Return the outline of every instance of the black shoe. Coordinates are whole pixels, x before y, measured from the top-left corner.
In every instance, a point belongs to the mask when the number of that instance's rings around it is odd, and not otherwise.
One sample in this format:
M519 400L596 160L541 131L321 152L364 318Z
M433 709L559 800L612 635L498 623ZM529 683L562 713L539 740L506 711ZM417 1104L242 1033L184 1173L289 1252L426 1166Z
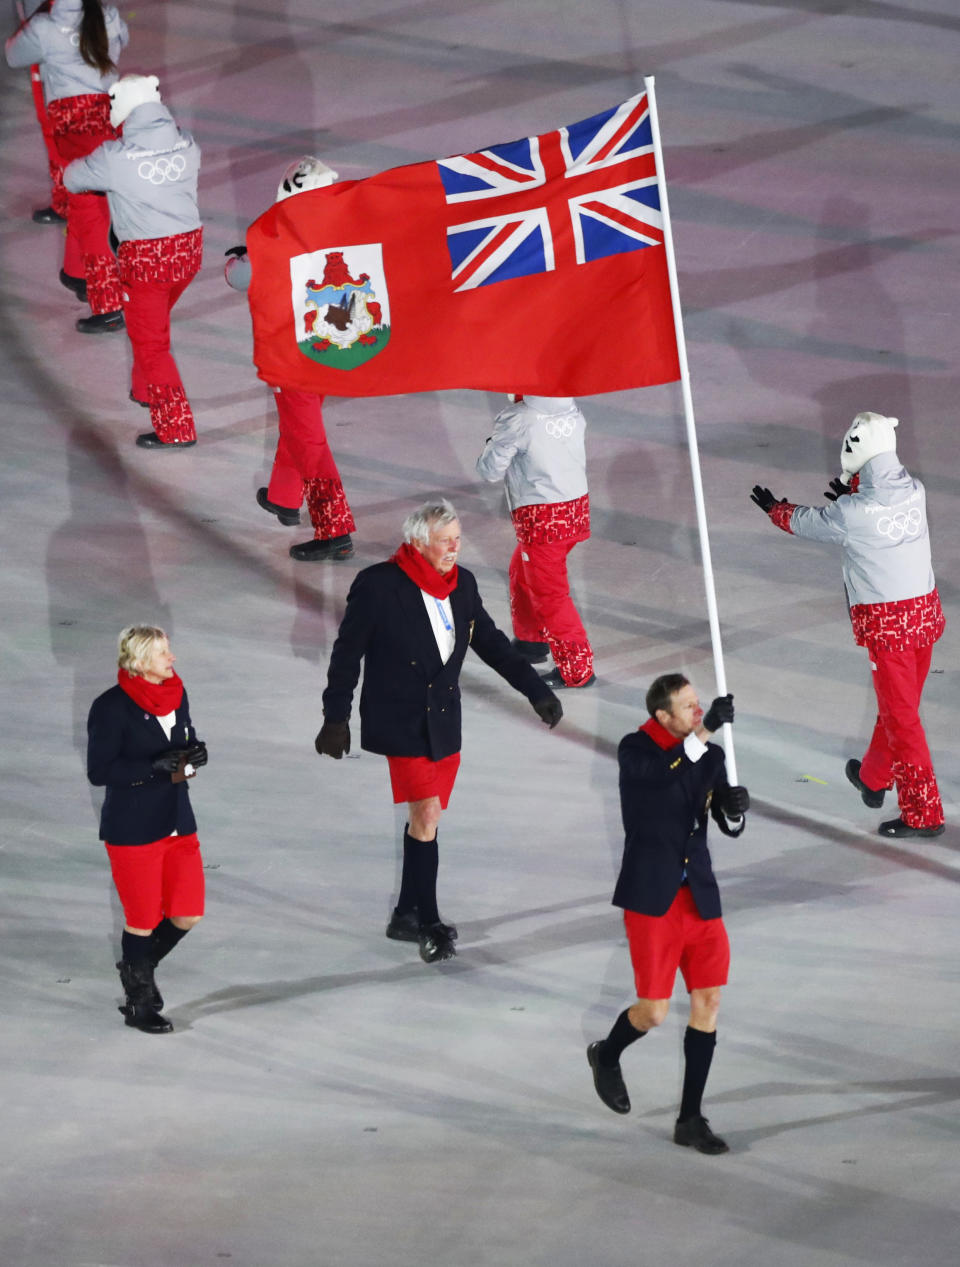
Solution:
M592 673L582 682L574 684L567 683L563 678L558 668L554 668L549 673L541 675L541 680L553 690L562 689L584 689L596 683L596 676Z
M533 641L513 638L510 645L525 659L532 664L545 662L549 655L549 644L545 642Z
M897 818L881 823L878 831L882 836L898 838L909 838L913 837L930 838L942 835L946 827L942 824L929 827L915 827L908 824L901 818Z
M125 1024L145 1032L158 1034L172 1032L173 1026L169 1020L161 1015L154 1005L155 998L159 997L154 980L154 966L148 959L129 962L121 960L118 965L121 981L126 997L126 1004L118 1009L125 1016Z
M124 329L124 320L122 310L92 315L88 317L78 319L75 324L75 328L80 332L93 334L106 333Z
M386 930L386 936L393 940L412 942L418 942L420 938L420 927L417 908L413 907L410 911L400 914L395 907ZM456 926L440 922L437 927L442 928L450 940L455 942L459 936Z
M603 1066L599 1060L599 1050L602 1045L601 1040L590 1044L586 1051L588 1062L593 1072L594 1086L599 1097L608 1108L619 1114L626 1114L630 1112L631 1106L628 1093L623 1079L619 1062L613 1066Z
M860 777L861 762L855 759L848 759L845 768L846 779L860 792L863 803L870 808L878 808L882 806L885 796L885 789L879 789L875 790L868 787Z
M683 1122L677 1119L674 1132L674 1142L679 1145L692 1147L702 1153L709 1155L718 1155L730 1151L727 1143L713 1133L706 1118L701 1115L696 1115Z
M151 1007L158 1012L162 1011L164 1005L164 1001L158 987L154 981L152 994L148 1001ZM118 971L121 971L121 980L122 978L122 961L118 961L115 965ZM154 971L157 965L151 958L151 961ZM118 1009L125 1014L127 1008Z
M183 449L192 447L196 444L196 440L163 442L153 431L137 435L136 446L147 449Z
M86 279L79 277L75 277L66 273L62 268L59 274L59 279L62 285L73 292L80 301L85 303L87 300L87 288Z
M419 936L420 956L426 964L455 957L456 953L454 942L456 938L456 930L440 922L420 927Z
M149 401L141 400L136 397L132 389L129 394L129 400L141 407L149 409L150 407Z
M276 516L281 524L288 526L298 525L301 521L300 510L282 506L267 499L267 487L260 487L256 493L257 503L266 511Z
M386 937L393 940L409 942L419 942L420 938L419 921L416 908L401 914L395 907L386 929Z
M348 534L325 540L313 540L292 546L289 551L290 557L296 560L312 562L327 561L339 561L349 559L355 553L351 537Z
M34 223L46 225L60 224L66 223L66 217L55 211L51 205L46 207L36 209L31 213L31 218Z

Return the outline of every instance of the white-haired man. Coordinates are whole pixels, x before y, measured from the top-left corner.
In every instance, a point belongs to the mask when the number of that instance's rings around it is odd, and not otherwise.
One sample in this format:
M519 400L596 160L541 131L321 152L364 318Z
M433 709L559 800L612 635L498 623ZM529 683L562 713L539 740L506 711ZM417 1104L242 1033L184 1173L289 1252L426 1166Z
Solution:
M843 573L855 641L869 651L879 714L863 760L849 759L845 773L868 807L880 808L886 791L896 785L901 817L880 823L879 834L894 837L932 837L944 832L944 812L919 710L921 695L930 666L933 644L941 637L945 622L932 568L924 485L905 470L896 454L897 419L871 412L858 413L842 440L841 461L842 479L832 480L828 506L810 507L775 499L769 489L756 485L751 497L776 526L793 535L842 546Z
M453 957L457 928L440 920L436 894L438 863L437 828L442 810L447 806L459 766L461 741L460 670L468 647L531 702L540 719L553 728L563 715L560 701L524 657L517 652L484 609L473 574L456 565L462 539L456 511L448 501L442 499L424 504L404 520L403 542L391 559L360 571L353 582L331 656L323 699L324 724L316 739L317 752L339 759L350 750L349 718L362 660L365 675L360 699L361 747L388 758L394 802L408 804L400 893L385 934L393 940L417 941L425 963Z

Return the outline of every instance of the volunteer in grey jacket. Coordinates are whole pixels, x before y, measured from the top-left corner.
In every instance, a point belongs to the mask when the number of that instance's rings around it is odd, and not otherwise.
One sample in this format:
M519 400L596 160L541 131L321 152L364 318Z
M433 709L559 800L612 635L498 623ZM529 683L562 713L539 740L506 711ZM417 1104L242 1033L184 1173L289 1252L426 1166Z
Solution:
M37 10L6 42L6 60L11 67L38 66L55 146L62 167L86 155L116 133L110 122L108 92L117 79L116 62L128 39L127 27L114 7L97 0L53 0L48 11ZM92 316L79 319L77 329L85 333L101 333L123 328L118 270L109 242L110 212L99 192L75 192L67 195L67 242L61 281L90 304ZM77 261L82 259L83 277L75 276Z
M161 100L156 76L128 75L119 80L110 91L111 121L123 133L119 139L107 141L87 157L69 165L63 176L68 190L104 189L119 243L118 262L124 290L123 311L133 351L131 398L149 408L154 431L138 436L137 444L146 448L190 447L196 442L194 420L170 346L170 312L202 264L202 232L197 205L197 184L201 151L189 132L181 130Z
M843 439L840 467L847 482L834 479L827 494L831 504L817 508L776 500L768 489L756 485L751 498L778 527L791 534L841 546L843 554L843 573L855 641L868 649L879 711L873 735L862 761L848 760L845 774L870 808L880 807L886 790L896 785L901 817L880 824L880 834L896 837L935 836L943 832L943 808L919 711L922 690L930 667L933 645L941 636L945 623L932 569L924 485L905 470L895 452L897 419L866 411L857 415Z
M573 546L590 535L585 449L585 420L573 398L520 397L499 414L476 467L481 477L491 482L503 478L518 543L511 560L509 573L511 610L516 648L534 664L552 654L557 667L544 677L550 688L585 687L594 683L592 647L569 591L567 557Z

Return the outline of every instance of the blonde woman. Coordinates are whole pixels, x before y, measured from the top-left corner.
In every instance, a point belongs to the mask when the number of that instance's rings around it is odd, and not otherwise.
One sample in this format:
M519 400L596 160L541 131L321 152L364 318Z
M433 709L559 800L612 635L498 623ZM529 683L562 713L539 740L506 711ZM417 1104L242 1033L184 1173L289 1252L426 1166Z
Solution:
M202 917L204 910L204 875L187 782L207 760L206 746L196 737L183 684L174 669L175 658L163 629L145 625L125 627L118 640L118 683L94 700L88 719L88 776L92 784L107 788L99 825L125 918L121 959L117 965L127 1001L121 1011L127 1024L148 1033L168 1033L174 1026L160 1013L164 1003L154 982L154 967Z

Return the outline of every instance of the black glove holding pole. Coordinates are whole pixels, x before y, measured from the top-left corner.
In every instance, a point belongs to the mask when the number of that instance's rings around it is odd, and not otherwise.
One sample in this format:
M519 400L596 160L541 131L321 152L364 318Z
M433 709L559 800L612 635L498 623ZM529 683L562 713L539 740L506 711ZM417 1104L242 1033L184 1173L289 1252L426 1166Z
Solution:
M702 724L707 731L714 733L721 729L723 724L733 724L734 718L733 694L715 698L703 718Z
M719 808L727 819L737 819L742 817L750 807L750 797L746 787L738 785L722 787L715 794L719 801Z

